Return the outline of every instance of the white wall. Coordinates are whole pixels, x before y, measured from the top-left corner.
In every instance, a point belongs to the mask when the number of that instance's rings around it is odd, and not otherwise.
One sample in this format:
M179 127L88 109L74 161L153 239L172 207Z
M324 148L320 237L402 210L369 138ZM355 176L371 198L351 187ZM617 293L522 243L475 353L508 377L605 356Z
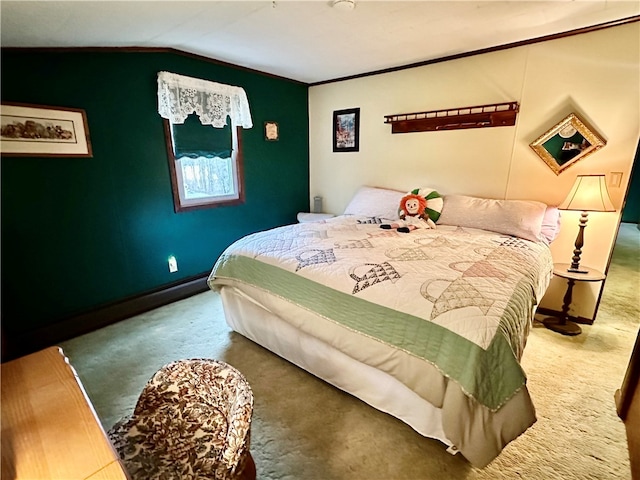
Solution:
M389 73L311 87L309 95L310 161L310 194L324 196L325 211L340 214L360 185L371 185L406 190L422 186L434 187L443 194L464 194L494 198L533 199L552 205L562 202L577 174L623 172L622 186L610 189L612 200L618 210L616 214L590 213L581 263L605 271L612 248L640 131L640 23L636 23L521 47ZM386 115L505 102L518 101L521 109L515 126L434 132L391 134L391 126L383 123ZM591 124L607 141L607 146L557 175L529 148L531 142L571 112L575 112ZM332 128L333 110L360 107L360 152L336 153L332 152ZM563 226L560 236L552 245L553 260L563 263L570 262L580 212L563 212ZM601 284L576 284L571 314L592 319ZM541 306L559 310L566 286L565 281L555 278Z

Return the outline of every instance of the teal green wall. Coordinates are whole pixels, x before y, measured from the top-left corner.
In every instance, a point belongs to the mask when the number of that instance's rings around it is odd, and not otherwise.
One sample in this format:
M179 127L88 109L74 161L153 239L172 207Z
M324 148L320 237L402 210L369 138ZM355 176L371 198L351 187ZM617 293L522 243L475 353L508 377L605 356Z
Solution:
M5 334L28 332L122 299L133 296L209 271L224 247L247 233L295 222L296 212L309 209L308 112L307 85L171 52L84 51L59 52L3 50L2 55L2 101L81 108L86 111L94 158L49 158L1 157L2 327ZM157 72L162 70L243 87L249 99L254 127L243 131L244 163L246 203L239 206L220 207L175 214L174 210L162 119L157 113ZM268 119L280 123L280 141L264 142L263 123ZM176 274L168 271L167 258L171 253L177 257L179 269Z
M636 223L640 225L640 147L640 143L639 141L634 159L634 163L632 167L630 183L621 220L628 223Z

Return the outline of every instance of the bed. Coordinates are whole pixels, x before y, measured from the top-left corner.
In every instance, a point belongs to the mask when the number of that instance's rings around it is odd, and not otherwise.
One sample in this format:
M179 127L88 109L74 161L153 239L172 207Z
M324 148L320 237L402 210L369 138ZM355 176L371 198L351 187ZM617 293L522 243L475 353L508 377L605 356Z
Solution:
M555 236L560 225L557 210L537 201L496 200L454 195L442 197L436 229L419 229L406 233L380 227L396 221L399 200L405 192L364 186L355 195L342 215L321 221L293 224L251 234L231 244L218 259L208 279L210 289L220 292L227 322L232 329L316 376L405 422L422 435L442 441L451 453L460 452L475 467L485 467L511 441L527 430L536 420L535 409L526 386L526 376L520 364L537 305L551 280L553 264L548 244Z

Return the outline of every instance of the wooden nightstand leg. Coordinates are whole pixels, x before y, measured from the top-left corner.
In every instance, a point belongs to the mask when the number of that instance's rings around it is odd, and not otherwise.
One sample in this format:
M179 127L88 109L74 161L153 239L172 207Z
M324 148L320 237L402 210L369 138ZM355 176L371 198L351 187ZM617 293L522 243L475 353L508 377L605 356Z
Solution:
M562 311L560 317L547 317L542 321L545 327L553 331L566 335L574 336L580 334L582 331L579 325L569 319L569 309L572 299L572 291L576 280L570 278L568 281L568 286L563 301Z

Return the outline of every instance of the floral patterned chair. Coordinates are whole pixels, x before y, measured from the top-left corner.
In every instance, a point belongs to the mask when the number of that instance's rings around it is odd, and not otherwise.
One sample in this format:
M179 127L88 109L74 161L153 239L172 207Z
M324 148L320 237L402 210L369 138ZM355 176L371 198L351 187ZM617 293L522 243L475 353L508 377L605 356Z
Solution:
M165 366L155 373L143 389L132 415L119 421L109 430L108 434L129 473L134 480L153 480L256 479L255 465L249 451L250 441L250 429L253 407L253 396L251 388L242 374L225 362L203 359L176 361Z

